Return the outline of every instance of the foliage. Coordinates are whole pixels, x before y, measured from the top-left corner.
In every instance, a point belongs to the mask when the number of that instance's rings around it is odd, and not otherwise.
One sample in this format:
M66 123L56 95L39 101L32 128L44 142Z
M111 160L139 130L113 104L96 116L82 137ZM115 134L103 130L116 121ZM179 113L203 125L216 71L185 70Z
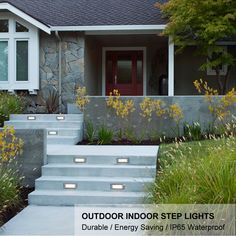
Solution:
M8 166L4 166L1 162L0 164L0 187L1 191L0 198L0 227L3 222L4 215L8 208L12 208L17 207L21 204L19 184L21 179L18 175L17 172Z
M198 81L199 80L194 81L195 88L196 88L198 92L205 95L205 100L207 101L209 110L210 112L213 116L214 121L217 119L221 121L223 121L228 117L231 115L231 111L232 107L236 104L236 92L234 88L228 92L227 92L225 96L220 97L216 97L214 96L218 95L218 91L210 87L207 82L201 79Z
M184 129L184 137L185 137L189 140L191 140L196 141L201 139L202 137L202 133L203 133L200 123L196 122L194 122L191 124L185 123L184 126L183 131Z
M219 139L213 136L212 140L208 140L200 142L183 143L179 143L161 146L160 161L160 168L156 182L152 190L153 201L158 204L162 203L169 204L173 203L178 204L191 204L195 203L200 204L217 204L236 203L236 187L235 182L236 174L235 170L236 166L236 141L234 137Z
M57 90L53 88L50 88L44 95L41 91L41 93L39 93L39 97L41 105L45 107L47 111L48 114L53 114L58 112L59 104L59 94Z
M10 113L11 114L18 114L23 112L25 107L25 102L23 98L23 97L15 95L16 94L10 94L6 92L0 92L0 124L1 128L4 124L4 121L9 120Z
M3 130L3 131L0 132L0 162L4 162L8 161L12 158L14 158L18 155L21 154L23 146L23 140L15 136L15 131L13 127L9 127L5 126Z
M112 144L111 143L113 139L114 134L112 130L110 129L109 129L103 125L103 126L100 127L98 131L98 144L104 145L108 144Z
M82 112L84 112L85 109L87 105L90 101L87 95L86 87L78 87L77 92L76 105L79 107Z
M94 143L94 141L96 137L96 131L92 122L91 121L87 121L86 124L86 137L90 144Z
M157 117L163 117L167 113L166 109L166 105L163 101L159 100L152 100L151 98L147 97L146 96L140 104L139 103L141 111L140 115L143 117L148 119L148 123L149 122L153 119L152 118L153 113L155 113Z
M133 100L130 99L124 102L120 100L120 94L118 90L113 90L113 92L111 92L109 97L107 100L107 106L115 110L116 115L119 117L123 118L127 118L131 113L135 111L134 103Z
M184 49L187 45L196 45L198 53L208 59L200 68L204 70L210 67L216 72L220 94L225 94L227 90L227 85L229 77L230 67L234 64L235 60L234 56L230 52L225 51L223 47L217 44L221 40L227 38L231 38L236 35L236 4L235 0L207 0L203 1L195 0L170 0L162 4L158 2L156 6L161 9L165 16L169 18L169 22L164 32L165 35L173 36L173 41L179 46L180 50ZM220 71L221 65L229 65L228 72L225 76L221 76Z
M169 106L169 110L168 111L169 117L173 119L178 125L179 123L184 117L183 112L181 108L178 104L173 104Z

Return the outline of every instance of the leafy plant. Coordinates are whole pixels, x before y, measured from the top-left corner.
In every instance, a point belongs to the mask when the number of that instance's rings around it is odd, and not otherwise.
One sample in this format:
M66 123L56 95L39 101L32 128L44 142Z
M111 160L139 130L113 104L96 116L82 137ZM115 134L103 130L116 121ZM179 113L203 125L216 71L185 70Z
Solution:
M91 121L87 121L86 124L86 137L90 144L94 143L94 141L96 137L96 131L92 122Z
M76 104L80 109L83 113L87 105L90 101L87 95L86 87L78 87L77 91Z
M23 97L14 94L10 94L6 92L0 92L0 124L1 128L4 124L4 121L9 120L10 113L11 114L19 114L23 112L25 108L25 102L23 98Z
M190 140L196 141L201 139L202 137L202 129L200 123L196 122L194 122L191 124L185 123L184 126L183 130L184 132L184 137L185 137Z
M109 129L103 125L103 126L100 127L98 131L98 144L104 145L105 144L111 144L111 143L113 139L114 134L112 130Z
M43 94L44 93L40 93L39 96L41 105L46 107L47 113L52 114L57 113L59 108L59 94L57 90L53 88L49 88L48 91Z

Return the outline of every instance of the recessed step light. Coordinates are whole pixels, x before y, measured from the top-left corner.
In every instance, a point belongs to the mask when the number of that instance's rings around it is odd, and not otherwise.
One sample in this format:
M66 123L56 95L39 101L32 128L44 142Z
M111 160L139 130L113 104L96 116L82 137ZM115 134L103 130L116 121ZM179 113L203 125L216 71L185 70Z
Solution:
M121 184L111 184L111 189L114 190L124 190L125 189L125 185Z
M76 189L77 188L77 184L71 183L65 183L64 185L64 189Z
M87 159L85 158L76 157L75 159L74 157L74 162L80 164L86 163Z
M48 135L58 135L58 131L48 131Z
M117 164L128 164L129 162L129 158L117 158Z
M65 116L57 116L56 119L60 121L63 120L65 120Z
M27 120L36 120L36 116L27 116Z

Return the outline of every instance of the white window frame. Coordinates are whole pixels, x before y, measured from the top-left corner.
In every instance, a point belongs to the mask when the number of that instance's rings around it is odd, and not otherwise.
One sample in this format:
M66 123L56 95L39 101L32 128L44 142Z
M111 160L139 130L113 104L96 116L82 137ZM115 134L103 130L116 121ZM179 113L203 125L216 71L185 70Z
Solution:
M4 19L8 20L9 24L9 33L0 33L0 41L8 41L8 81L0 81L0 90L6 90L10 92L14 92L16 90L27 90L34 95L38 89L39 91L39 35L38 28L30 24L24 20L15 15L11 13L7 13L3 12L0 16L0 20ZM16 41L28 41L28 81L17 81L16 78ZM30 30L27 32L15 32L16 22L18 22Z
M228 69L228 65L222 65L222 70L220 70L220 74L221 76L225 76L227 73ZM213 67L208 67L207 70L207 75L211 76L215 76L216 75L216 71L211 68ZM226 46L222 46L224 50L224 51L228 51L228 47ZM210 52L208 56L211 57Z

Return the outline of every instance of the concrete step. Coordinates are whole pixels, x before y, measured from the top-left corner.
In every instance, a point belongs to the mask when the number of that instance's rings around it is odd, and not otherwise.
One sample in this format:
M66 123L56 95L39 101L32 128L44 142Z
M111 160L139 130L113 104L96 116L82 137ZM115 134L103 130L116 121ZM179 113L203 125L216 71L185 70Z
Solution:
M141 192L118 192L114 191L110 192L98 191L70 191L72 190L64 191L42 190L37 190L29 194L29 204L33 205L56 206L72 206L78 204L141 204L145 202L146 194Z
M48 128L47 131L47 135L52 137L63 136L80 136L82 132L82 129L78 128L77 129L73 128Z
M140 177L138 178L149 177L147 178L153 177L154 179L156 172L156 166L148 166L136 165L132 166L130 165L126 166L114 165L83 165L71 164L73 165L65 164L49 164L42 167L42 176L75 176L79 177L86 176L109 177Z
M83 114L14 114L10 115L10 120L17 121L25 121L29 122L40 121L57 121L62 119L65 121L83 121Z
M47 144L56 144L58 145L63 144L74 145L78 143L78 142L82 140L82 135L77 135L79 136L48 136L47 139Z
M81 129L83 124L83 122L81 121L7 121L3 123L6 125L11 126L12 126L16 128L23 129L30 129L34 128L38 129L43 128L47 129L52 128L70 128Z
M150 185L150 184L154 182L154 178L136 178L112 177L114 178L106 177L74 177L54 176L44 176L36 180L36 190L60 190L69 191L64 189L64 184L75 184L76 186L75 192L76 191L112 191L111 186L113 184L118 184L124 186L123 192L138 192L147 191Z
M119 166L128 165L156 165L157 157L155 156L134 156L114 155L110 154L110 156L104 156L102 152L97 154L98 155L82 155L81 156L79 151L77 155L60 155L56 154L54 155L52 154L47 156L48 163L67 164L74 164L75 159L82 159L86 162L84 164L97 164L116 165L121 165Z

